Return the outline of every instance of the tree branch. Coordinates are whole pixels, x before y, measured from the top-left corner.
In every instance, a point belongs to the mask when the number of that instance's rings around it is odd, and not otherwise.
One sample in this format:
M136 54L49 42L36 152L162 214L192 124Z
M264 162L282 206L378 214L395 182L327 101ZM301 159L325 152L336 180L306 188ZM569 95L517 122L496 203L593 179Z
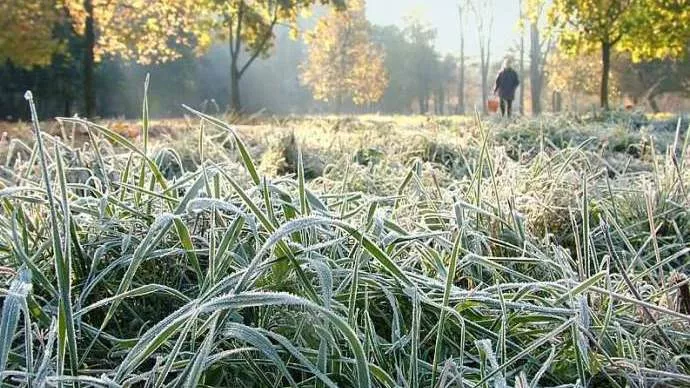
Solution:
M648 99L654 95L657 95L654 93L661 84L663 82L668 78L668 74L667 76L660 77L655 83L650 86L642 96L643 99ZM642 77L640 73L638 71L638 76L641 80L642 82Z
M230 16L228 19L228 27L229 47L231 58L236 58L234 52L235 54L234 43L233 22L233 20Z
M244 73L255 60L261 53L272 36L273 34L273 30L278 20L278 13L276 12L265 34L262 38L262 40L259 44L256 49L252 54L252 55L239 72L240 79Z
M610 41L611 46L615 46L622 38L623 37L623 33L621 31L615 38Z
M242 22L244 14L244 1L240 1L237 19L237 26L235 34L235 41L233 57L235 62L239 54L241 47L241 32Z
M545 46L545 49L543 49L543 53L540 64L538 66L539 71L542 75L542 79L543 77L544 69L545 67L549 52L552 50L553 46L553 36L549 35L547 42Z

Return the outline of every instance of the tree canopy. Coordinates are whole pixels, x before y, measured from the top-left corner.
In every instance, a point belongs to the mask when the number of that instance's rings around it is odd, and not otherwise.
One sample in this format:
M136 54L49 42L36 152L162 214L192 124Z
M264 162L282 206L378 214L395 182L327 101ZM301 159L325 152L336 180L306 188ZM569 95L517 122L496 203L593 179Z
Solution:
M419 111L422 113L427 113L429 109L429 99L433 91L432 87L438 74L439 62L439 54L434 47L434 41L437 35L437 30L428 23L413 14L405 18L403 32L404 36L409 45L409 51L406 60L408 62L408 76L411 82L411 89L419 104Z
M570 55L595 52L600 49L602 66L600 89L600 102L602 108L608 109L609 79L612 50L630 53L635 61L646 59L657 59L680 56L687 52L690 35L690 11L684 1L678 2L656 0L554 0L549 13L550 24L557 29L560 48Z
M389 113L465 112L463 106L484 106L488 76L500 60L489 58L496 45L492 30L493 0L466 0L448 3L446 10L456 15L460 33L455 52L440 52L435 46L437 30L420 13L412 14L399 25L373 25L366 20L364 0L0 0L0 117L15 119L25 114L23 92L30 87L40 99L44 115L139 116L141 87L133 87L151 73L154 86L151 103L167 115L180 115L179 103L188 102L246 112L262 110L279 113L322 112L341 106L344 112L362 112L364 108ZM685 1L651 0L522 0L521 27L529 49L523 85L531 92L532 113L538 113L545 97L559 91L578 101L569 107L588 106L597 95L603 108L622 101L646 104L654 110L683 109L687 100L690 29L690 9ZM472 39L476 49L466 53L465 40Z
M381 48L372 42L370 34L371 27L365 16L364 1L356 0L350 2L346 11L333 11L319 21L315 29L307 35L306 40L309 46L309 56L302 68L302 81L311 88L315 100L335 101L339 111L346 97L358 106L376 102L382 97L388 82Z
M204 43L195 40L192 33L195 19L195 2L191 0L111 0L104 1L87 0L9 0L0 4L0 11L3 28L0 32L0 55L18 65L25 67L49 65L59 56L71 61L82 59L85 112L87 116L94 114L95 106L93 75L95 65L108 55L145 64L166 62L180 57L180 48ZM75 48L81 51L81 55L73 56ZM61 29L67 33L56 34Z
M339 8L346 6L344 0L284 0L280 1L270 0L202 0L197 2L198 12L201 17L198 25L194 30L200 41L209 42L216 38L227 41L230 53L231 103L233 110L238 111L242 109L240 90L240 80L257 58L268 56L275 41L275 26L280 25L287 26L296 37L299 33L298 23L300 15L307 15L315 4L332 4ZM242 52L246 52L247 56L244 62L240 63Z
M54 53L64 49L64 42L53 35L53 28L60 20L59 12L54 5L54 1L42 0L3 0L0 4L0 49L0 62L11 61L15 64L22 67L43 66L50 64Z

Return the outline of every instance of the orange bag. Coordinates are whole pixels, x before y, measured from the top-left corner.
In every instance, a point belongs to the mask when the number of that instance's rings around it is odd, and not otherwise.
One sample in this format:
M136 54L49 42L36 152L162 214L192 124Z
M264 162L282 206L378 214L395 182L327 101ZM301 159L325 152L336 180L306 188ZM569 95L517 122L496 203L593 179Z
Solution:
M488 111L491 113L495 113L498 111L499 107L499 102L498 98L492 97L494 98L489 98L489 100L487 102Z

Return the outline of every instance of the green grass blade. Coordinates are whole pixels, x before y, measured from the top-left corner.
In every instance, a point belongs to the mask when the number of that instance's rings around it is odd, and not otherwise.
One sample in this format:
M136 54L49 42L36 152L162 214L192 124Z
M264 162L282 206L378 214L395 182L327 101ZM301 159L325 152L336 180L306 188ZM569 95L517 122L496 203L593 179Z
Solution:
M17 278L12 281L9 291L3 302L2 313L0 316L0 376L6 369L8 357L11 350L14 335L17 329L20 313L28 295L31 289L31 279L30 272L25 268L21 268L18 273Z
M60 229L57 206L53 194L52 184L47 161L47 153L44 147L42 132L40 128L32 93L28 90L25 95L30 107L33 130L39 153L40 164L43 180L46 190L50 212L50 221L55 267L57 276L59 297L58 306L58 361L57 372L61 376L64 366L64 354L69 349L70 357L70 367L72 375L78 375L78 360L71 301L71 266L69 228L69 209L67 199L67 192L61 158L57 151L57 145L55 146L58 169L57 173L60 185L60 189L63 199L63 219L65 227ZM64 236L60 236L60 230L63 230ZM62 243L63 237L66 244Z
M257 171L256 167L246 146L237 133L231 126L213 117L200 112L186 105L182 105L184 109L185 109L197 116L209 122L219 128L230 132L234 139L241 157L242 162L249 173L253 181L256 186L260 185L260 177Z
M450 257L450 261L447 273L442 305L446 307L448 306L452 287L455 283L455 276L457 269L458 257L460 254L463 235L462 230L457 234ZM435 386L436 382L437 367L441 360L440 358L443 351L443 339L445 327L446 314L446 310L441 310L438 326L436 340L434 348L434 355L432 365L431 386Z
M146 155L148 155L149 131L150 120L149 115L149 104L148 97L150 78L150 74L147 72L144 85L144 93L142 105L142 130L143 152Z

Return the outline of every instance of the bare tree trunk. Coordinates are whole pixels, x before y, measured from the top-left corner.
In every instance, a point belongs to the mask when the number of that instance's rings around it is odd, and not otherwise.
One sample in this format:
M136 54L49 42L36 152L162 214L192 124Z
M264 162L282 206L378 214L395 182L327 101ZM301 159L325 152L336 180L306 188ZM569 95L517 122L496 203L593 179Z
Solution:
M240 93L240 81L247 70L262 52L270 40L273 35L273 30L278 21L278 13L275 9L269 27L264 31L264 35L256 47L254 47L246 62L240 66L239 61L239 57L242 47L242 33L245 5L245 1L241 1L237 15L236 14L237 21L236 26L231 18L228 19L229 33L229 46L231 61L230 71L231 83L231 109L235 112L241 112L242 108ZM234 31L232 27L236 27Z
M58 84L63 104L63 117L70 117L71 115L72 95L70 91L70 80L67 74L64 74L68 71L63 67L60 72Z
M234 24L231 18L228 23L229 30L230 70L230 107L233 112L238 113L242 110L239 85L241 75L238 64L239 55L241 48L241 33L243 13L243 4L241 2L237 17L237 25L235 30L233 30Z
M446 114L445 113L445 93L444 86L441 86L438 91L437 95L437 99L436 103L437 107L437 114L442 115Z
M562 100L561 93L558 91L554 91L552 95L552 111L556 113L561 111L562 109Z
M611 44L608 42L602 42L602 70L601 79L600 102L600 107L605 110L609 110L609 100L608 96L609 88L610 61L611 51Z
M460 28L460 62L459 73L458 96L458 114L465 114L465 69L464 40L465 36L464 27L464 15L463 4L461 1L458 5Z
M452 107L451 109L452 103L452 99L451 92L449 89L448 91L444 105L447 107L447 113L445 114L451 115L453 114Z
M484 72L486 81L484 89L487 96L489 91L488 74L490 65L491 53L491 47L493 24L494 16L493 9L490 13L490 18L488 31L486 31L486 54L485 67ZM488 110L487 106L486 101L488 101L488 96L487 97L483 105L485 110Z
M521 28L520 33L520 76L524 75L524 52L525 52L524 48L525 44L524 39L524 30L525 29ZM524 85L525 83L522 79L519 85L519 92L520 96L519 101L519 109L520 115L524 115ZM522 0L519 0L520 17L521 19L524 17L523 12L523 7Z
M465 69L464 56L461 56L460 65L459 87L458 96L458 114L465 114L466 109L465 108L465 76L464 78Z
M667 76L662 76L657 78L656 82L652 85L640 96L633 96L633 101L636 106L641 98L647 101L647 102L654 113L659 113L660 109L656 101L656 97L658 96L657 88L669 77ZM639 80L641 84L645 85L645 79L642 72L636 71Z
M482 95L482 110L484 114L488 114L487 106L486 102L488 101L488 65L487 60L484 54L484 47L480 48L481 61L480 65L481 69Z
M96 40L95 36L93 4L91 0L84 0L83 6L86 14L85 29L85 38L84 42L85 48L83 60L85 114L87 118L91 117L95 114L96 106L96 102L94 86L95 49L95 44Z
M63 102L63 113L64 117L70 117L71 115L71 99L68 94L64 94L63 97L64 101Z
M542 112L541 101L541 97L543 77L543 66L541 56L541 48L539 31L537 24L533 22L530 25L530 81L531 103L532 115L537 116Z
M474 3L474 11L477 18L477 26L480 50L480 60L482 88L482 111L484 114L488 114L487 104L488 98L488 74L490 63L490 58L491 36L493 24L493 7L489 8L493 3L489 2L486 2L478 5Z
M237 113L241 112L242 108L240 94L240 90L239 83L240 79L239 74L237 67L236 59L232 59L231 62L231 103L230 101L232 111Z
M486 47L480 47L481 61L481 69L482 91L482 99L483 97L482 109L484 114L488 114L487 102L489 97L489 77L488 75L490 63L490 38L488 38Z
M660 109L656 101L656 96L654 95L650 95L647 97L647 101L650 106L650 107L654 113L659 113L660 111Z

